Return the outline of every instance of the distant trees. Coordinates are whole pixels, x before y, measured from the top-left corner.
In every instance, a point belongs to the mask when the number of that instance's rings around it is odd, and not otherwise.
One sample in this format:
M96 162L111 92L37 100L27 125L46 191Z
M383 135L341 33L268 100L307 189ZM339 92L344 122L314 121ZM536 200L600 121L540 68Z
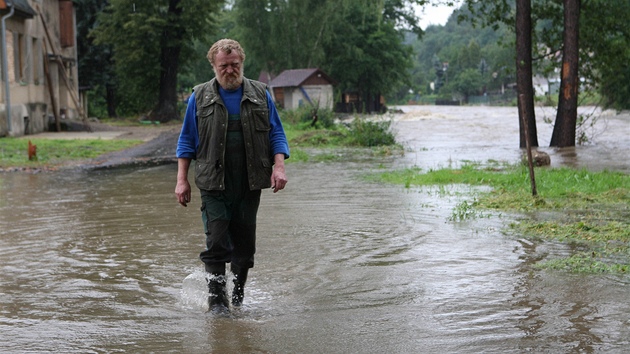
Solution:
M443 95L455 94L466 99L472 94L505 89L506 83L514 81L516 69L515 50L505 45L514 41L516 31L516 0L468 0L458 14L489 27L474 31L471 23L448 22L444 28L428 27L421 43L415 39L422 33L412 7L428 5L432 0L161 0L150 1L117 0L76 0L79 39L79 64L81 85L93 88L91 102L105 106L108 115L148 114L151 119L165 121L178 117L177 100L178 85L187 89L214 76L204 55L210 44L220 37L231 37L241 41L247 52L246 75L255 79L262 70L276 74L288 68L320 67L336 79L338 91L356 91L366 103L381 94L397 100L438 90ZM630 17L630 2L623 0L518 0L519 4L531 4L532 48L533 67L539 72L550 73L560 69L561 52L571 49L563 40L564 10L570 4L581 6L578 17L579 32L577 66L580 79L571 87L577 99L580 86L600 90L607 106L630 109L630 27L618 19ZM569 113L569 120L558 117L557 130L572 130L574 113ZM572 136L559 133L552 144L570 147ZM441 74L442 87L429 85L437 80L436 74Z
M219 37L231 37L241 41L247 53L246 74L257 79L261 69L276 74L286 69L312 67L319 67L334 76L341 90L355 90L367 100L395 89L399 81L407 79L406 70L411 66L411 52L409 46L403 43L403 34L410 31L421 34L412 5L424 5L428 0L167 0L144 1L123 0L77 0L81 17L87 17L92 20L84 29L91 34L86 42L101 50L94 54L101 60L100 69L110 69L112 74L107 85L119 100L108 99L122 114L148 113L150 119L164 121L177 118L177 82L186 86L209 79L212 75L210 66L203 58L210 44ZM103 86L106 80L95 74L99 67L93 62L83 61L80 70ZM99 11L98 17L90 11Z
M340 12L340 18L331 27L331 34L322 46L326 60L318 64L339 82L338 90L357 92L369 111L374 111L379 105L380 95L390 93L402 82L407 78L407 70L411 68L412 48L403 44L403 35L395 29L396 23L390 19L384 19L382 9L372 9L367 11L360 3L356 2L345 5Z
M514 42L514 34L508 31L505 26L499 26L495 29L491 28L474 28L470 22L456 23L457 13L470 13L465 7L458 10L444 26L429 26L420 40L414 40L411 35L406 38L414 48L413 69L409 71L409 80L389 97L388 101L406 102L424 95L437 94L440 99L451 99L456 96L466 101L469 96L505 92L506 85L514 80L515 64L513 49L508 48L505 44Z
M231 33L237 39L241 41L247 52L247 71L257 75L260 69L275 74L287 69L319 67L338 81L337 92L352 91L358 93L368 110L381 94L387 94L397 89L400 82L407 79L407 70L412 67L411 47L403 42L405 31L421 32L411 5L423 5L428 0L297 0L293 1L279 0L235 0L233 8L236 21Z

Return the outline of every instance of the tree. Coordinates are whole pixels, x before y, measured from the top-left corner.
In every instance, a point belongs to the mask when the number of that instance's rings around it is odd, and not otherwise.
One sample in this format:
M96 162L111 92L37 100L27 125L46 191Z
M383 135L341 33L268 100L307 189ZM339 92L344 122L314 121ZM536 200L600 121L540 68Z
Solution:
M424 93L438 93L440 84L447 81L452 82L466 69L476 69L483 71L482 75L483 81L479 88L480 92L505 94L505 85L514 79L515 65L514 36L502 22L495 29L488 27L474 28L470 21L456 21L461 13L470 14L465 6L455 10L448 21L443 25L433 25L426 28L421 39L413 39L411 35L407 35L405 43L410 43L414 49L414 67L409 76L410 83L408 87L404 86L396 92L408 93L410 89L415 92L420 91ZM439 92L444 99L449 99L449 87ZM444 73L445 63L448 63L448 69ZM401 102L396 95L397 101Z
M340 2L315 0L297 0L293 1L279 0L235 0L233 8L236 24L231 34L235 38L241 42L251 60L246 62L246 71L257 76L261 70L276 74L286 69L307 68L319 66L325 60L322 49L322 43L330 32L330 24L334 21L336 9L341 6Z
M325 71L339 83L337 90L359 90L363 98L371 102L382 93L396 91L400 81L407 79L406 71L411 65L411 50L403 42L405 30L420 32L411 4L425 4L425 0L235 0L233 9L237 23L233 30L234 38L242 43L247 53L246 73L258 75L259 70L266 70L275 75L286 69L317 67Z
M457 92L464 96L464 102L468 103L469 96L474 94L478 94L483 84L483 79L481 74L478 69L468 68L458 75L451 83L452 88Z
M177 110L177 77L181 66L191 59L194 38L206 38L217 29L216 21L211 20L219 10L222 0L157 0L151 1L111 0L109 5L99 18L101 25L94 30L97 44L112 44L114 52L117 77L126 79L118 81L118 90L123 94L121 104L128 112L141 112L150 110L149 118L163 122L179 118Z
M585 48L581 57L581 62L592 62L597 74L596 78L600 84L599 88L604 98L604 104L608 107L630 110L630 26L620 19L630 19L630 2L623 0L591 0L582 3L580 31L580 45ZM591 55L583 55L590 52Z
M519 145L522 149L527 146L526 136L529 137L529 145L536 148L538 144L536 122L535 117L532 60L532 31L531 8L531 0L516 0L515 26L516 34L516 56L518 101L519 121ZM528 130L526 135L524 123L525 121ZM522 94L523 99L520 99Z
M77 48L78 54L79 85L83 87L89 87L90 91L94 93L89 101L93 102L95 98L105 99L106 111L108 117L116 117L116 92L115 94L116 79L112 57L112 46L108 44L95 45L93 37L89 33L98 25L97 16L108 4L108 0L75 0L76 12L76 17L77 37L83 39L78 42Z
M582 76L587 80L586 84L598 88L603 97L603 105L618 109L630 109L630 26L619 19L630 18L630 2L625 0L590 0L582 2L580 13L580 44L581 50L580 63L591 69Z
M379 107L378 101L381 94L390 92L396 88L398 83L406 79L406 69L411 67L412 48L402 43L403 36L395 28L394 22L383 19L381 13L362 6L356 2L350 4L341 12L342 18L333 25L331 38L324 43L324 53L329 60L322 64L324 70L339 81L339 89L343 91L354 91L358 93L369 112Z
M575 146L579 82L578 72L579 52L579 29L580 7L580 0L563 0L564 8L564 25L563 56L561 74L561 81L557 114L551 139L550 146L563 147Z

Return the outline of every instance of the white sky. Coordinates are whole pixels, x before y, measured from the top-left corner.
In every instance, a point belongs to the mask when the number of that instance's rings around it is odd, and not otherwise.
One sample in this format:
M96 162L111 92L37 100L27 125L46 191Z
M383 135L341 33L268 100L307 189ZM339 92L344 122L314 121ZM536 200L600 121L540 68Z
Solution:
M422 29L427 29L425 28L432 24L435 25L444 25L447 21L449 17L456 8L459 8L461 1L455 1L456 3L454 7L450 7L445 5L434 6L428 5L421 7L420 6L416 9L416 13L420 19L419 24Z

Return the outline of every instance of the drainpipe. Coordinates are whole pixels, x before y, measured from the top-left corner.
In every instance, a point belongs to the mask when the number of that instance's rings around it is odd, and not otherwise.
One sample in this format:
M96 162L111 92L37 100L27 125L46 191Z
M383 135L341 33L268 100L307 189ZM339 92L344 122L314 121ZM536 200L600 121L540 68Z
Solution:
M9 18L14 15L14 7L11 1L7 1L6 4L10 7L10 11L7 15L3 16L1 20L2 24L1 34L2 56L2 77L5 83L5 100L7 123L8 130L7 134L10 135L12 131L11 120L11 108L10 93L8 73L8 67L6 35L6 25L5 21Z

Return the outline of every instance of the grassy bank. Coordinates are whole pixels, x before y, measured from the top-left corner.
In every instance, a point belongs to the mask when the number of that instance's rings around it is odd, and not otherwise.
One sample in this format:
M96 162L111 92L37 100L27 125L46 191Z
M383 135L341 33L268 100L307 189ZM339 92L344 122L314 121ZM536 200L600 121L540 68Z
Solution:
M465 184L491 187L490 191L477 193L472 202L463 201L454 209L452 219L457 220L482 216L484 211L507 212L524 215L520 220L509 225L509 232L534 239L553 240L569 244L574 251L568 257L549 260L538 265L543 268L593 273L597 272L626 273L630 272L630 175L606 171L594 172L565 168L555 169L545 168L536 170L538 197L531 196L530 182L527 169L521 166L500 166L496 163L485 166L470 164L458 169L442 169L423 172L418 169L409 169L382 173L369 177L384 182L401 184L407 187L430 185Z
M403 153L403 148L396 143L391 127L392 120L382 116L370 117L375 119L370 119L356 115L343 117L337 116L332 111L321 110L315 111L307 106L294 110L280 112L291 150L291 158L287 161L291 163L300 162L316 162L344 160L358 155L365 156L389 156Z
M102 140L98 139L82 140L43 139L31 138L18 138L8 137L0 139L0 169L19 167L37 169L44 168L48 169L52 168L75 161L94 158L106 153L122 150L142 143L142 140ZM37 146L37 161L30 161L28 155L28 145L29 139L32 144Z
M348 158L348 154L341 154L340 150L347 149L351 154L384 156L402 152L402 148L396 144L395 139L390 129L391 120L382 120L372 121L355 117L347 118L345 124L334 123L339 119L333 112L325 110L317 110L317 119L313 121L314 111L307 107L294 110L280 112L291 150L291 158L288 163L302 162L335 161ZM50 169L79 160L94 158L106 153L122 150L143 143L139 140L118 139L110 140L79 140L39 139L31 137L23 138L0 138L0 170L13 168L40 169ZM154 122L141 121L135 119L102 120L105 124L118 127L147 127L144 129L152 129L159 125ZM28 140L37 146L37 161L28 161Z

